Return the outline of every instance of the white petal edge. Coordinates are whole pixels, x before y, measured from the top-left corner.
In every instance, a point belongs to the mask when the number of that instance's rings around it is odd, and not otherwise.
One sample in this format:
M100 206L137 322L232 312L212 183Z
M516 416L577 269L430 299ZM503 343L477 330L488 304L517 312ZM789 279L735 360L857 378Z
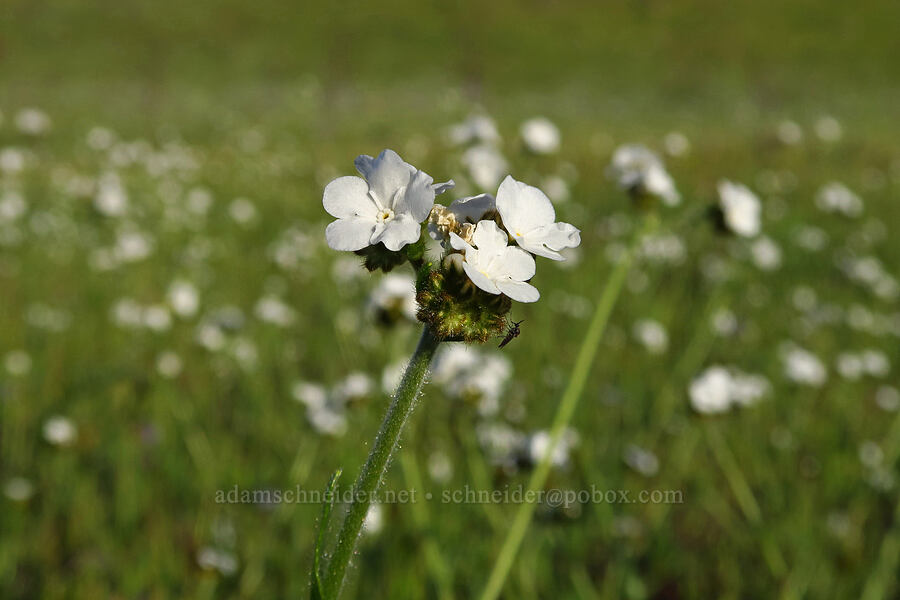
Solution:
M330 248L340 251L355 251L367 247L375 227L374 221L357 217L339 219L329 224L326 229L326 242Z
M501 293L500 288L488 277L476 268L471 265L467 262L463 262L463 269L473 283L479 288L491 294L498 295Z
M368 195L369 187L364 179L354 176L343 176L335 179L326 186L323 195L323 206L328 213L337 218L346 218L358 216L374 216L377 208Z
M508 296L510 299L525 303L529 303L536 302L540 297L539 291L533 286L527 283L509 280L498 282L497 285L504 295Z
M419 238L421 233L421 229L420 224L406 215L402 215L386 223L383 230L377 235L372 236L370 242L372 246L380 242L389 250L397 251L406 245L416 242Z
M550 224L555 221L555 212L549 198L538 188L531 186L507 176L499 187L496 199L496 204L506 229L515 238L541 226Z

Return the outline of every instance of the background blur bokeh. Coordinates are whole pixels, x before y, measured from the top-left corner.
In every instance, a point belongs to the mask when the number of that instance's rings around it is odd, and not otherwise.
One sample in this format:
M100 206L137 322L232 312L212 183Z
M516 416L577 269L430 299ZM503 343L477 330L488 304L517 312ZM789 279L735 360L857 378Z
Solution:
M632 270L548 487L563 490L679 491L682 502L541 505L505 589L508 598L894 597L900 549L897 461L900 456L900 283L900 245L892 230L900 221L900 3L889 1L409 1L378 2L3 0L0 17L0 598L298 597L306 595L318 504L217 503L218 489L322 489L335 467L351 482L380 421L396 369L413 349L419 328L403 311L406 280L365 274L355 257L325 247L321 189L334 177L353 173L353 157L391 148L438 180L456 179L453 197L497 189L493 165L548 192L560 218L582 229L582 246L564 263L538 262L539 303L513 306L523 334L501 352L488 343L476 363L456 373L447 359L422 398L385 485L433 493L433 502L381 505L364 534L345 597L382 598L472 597L481 589L517 506L439 502L443 490L509 488L526 481L602 287L638 216L605 169L617 145L640 142L662 155L681 195ZM722 178L749 185L763 202L763 233L754 240L722 238L706 218ZM713 415L691 400L690 386L714 365L761 376L763 397ZM549 119L562 142L547 153L536 152L520 125L536 116ZM465 125L472 115L489 118L499 136Z

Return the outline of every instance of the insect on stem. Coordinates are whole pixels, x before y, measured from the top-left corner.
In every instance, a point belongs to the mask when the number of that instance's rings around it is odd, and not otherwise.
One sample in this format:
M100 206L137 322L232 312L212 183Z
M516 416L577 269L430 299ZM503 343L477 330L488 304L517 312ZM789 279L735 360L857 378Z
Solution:
M520 335L520 329L519 327L520 323L524 322L524 319L517 322L515 322L510 326L508 331L505 337L501 342L497 348L502 348L515 338Z

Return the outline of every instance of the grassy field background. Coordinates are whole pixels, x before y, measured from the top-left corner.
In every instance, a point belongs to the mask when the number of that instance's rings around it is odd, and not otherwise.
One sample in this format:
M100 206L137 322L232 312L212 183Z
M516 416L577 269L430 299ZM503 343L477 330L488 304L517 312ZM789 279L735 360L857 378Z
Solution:
M325 247L321 189L333 177L353 173L352 158L390 147L440 181L450 178L475 191L444 131L474 112L495 118L512 176L535 185L557 175L568 183L570 199L557 205L558 216L583 230L578 262L538 265L539 303L513 307L524 333L503 351L512 367L496 422L524 434L548 428L595 301L638 215L603 172L616 145L635 141L661 151L665 134L680 131L691 141L690 153L666 160L685 202L663 214L662 231L682 247L681 259L639 261L619 301L573 425L579 437L567 467L553 470L548 489L680 490L679 504L585 504L565 510L542 505L505 588L507 598L799 598L894 597L900 545L897 486L900 422L883 389L897 386L899 302L879 297L840 268L848 258L875 257L894 278L900 273L900 244L891 231L900 221L900 42L896 2L424 2L342 3L8 0L0 10L0 199L24 198L24 213L0 223L0 596L6 598L305 597L319 506L217 504L217 489L323 489L333 469L343 467L346 486L364 459L388 400L379 385L384 368L410 355L419 325L379 326L365 303L381 276L342 277L349 258ZM434 502L383 505L381 531L364 535L345 597L376 598L474 597L482 587L517 506ZM529 468L497 469L479 444L477 402L451 397L437 383L427 388L385 484L395 490L505 489L526 482ZM781 268L765 272L752 264L748 243L721 240L703 217L722 177L744 182L764 199L764 233L782 249ZM716 417L694 412L687 393L691 380L713 363L767 376L772 390L762 402ZM348 433L337 438L316 433L292 392L298 380L333 386L358 370L373 377L375 388L347 409ZM199 292L198 312L154 327L116 324L122 299L160 308L174 280L189 280ZM779 346L789 340L816 354L830 371L822 387L799 386L786 378ZM552 119L563 135L559 153L537 157L523 151L518 125L538 114ZM862 197L866 210L856 219L823 213L813 199L828 181L841 181ZM880 376L845 377L834 366L842 352L882 351L891 368ZM94 207L100 181L114 171L129 200L125 217L106 217ZM654 356L631 333L636 321L651 318L667 328L668 351ZM56 414L71 420L78 432L65 447L48 442L44 425ZM41 109L52 123L40 136L22 132L16 116L28 106ZM278 297L293 315L280 325L259 317L258 302ZM659 469L642 473L622 459L635 445L653 454ZM838 119L844 133L838 142L819 139L814 126L824 115ZM724 307L739 324L730 336L716 335L709 322ZM786 118L801 125L803 142L785 145L776 133ZM198 331L212 322L224 336L220 349L198 345ZM231 216L234 199L248 198L257 212L244 224ZM180 358L180 373L165 377L157 365L167 352ZM802 246L811 226L825 242L817 251ZM128 239L150 246L146 256L128 250ZM719 266L729 274L721 281L709 276Z

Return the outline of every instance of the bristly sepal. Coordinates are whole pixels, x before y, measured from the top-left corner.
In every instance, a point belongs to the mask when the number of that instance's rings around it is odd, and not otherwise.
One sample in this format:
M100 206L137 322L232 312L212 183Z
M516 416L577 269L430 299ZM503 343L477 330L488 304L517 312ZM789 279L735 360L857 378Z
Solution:
M434 335L442 341L485 342L505 332L506 316L511 308L512 301L504 295L492 295L475 287L464 273L451 264L436 270L429 264L420 269L417 284L417 318L430 326Z
M405 263L408 259L405 248L398 251L392 251L387 249L382 243L372 246L368 246L360 250L355 251L355 254L364 258L364 267L370 272L380 270L386 274L396 267Z

